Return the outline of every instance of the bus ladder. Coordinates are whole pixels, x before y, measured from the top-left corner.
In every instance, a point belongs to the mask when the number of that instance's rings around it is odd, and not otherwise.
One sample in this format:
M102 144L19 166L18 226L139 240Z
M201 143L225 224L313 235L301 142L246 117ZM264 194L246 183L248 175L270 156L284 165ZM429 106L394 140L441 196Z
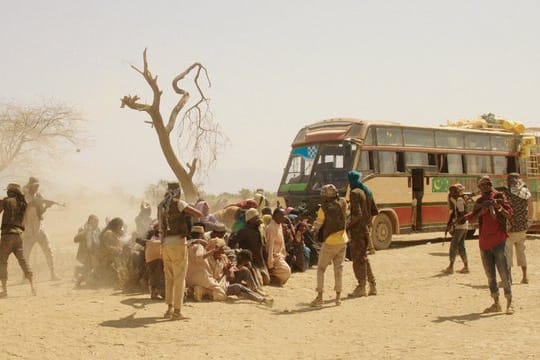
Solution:
M525 164L525 169L527 177L530 181L536 181L536 189L531 189L533 197L533 203L532 207L533 213L532 219L540 220L540 189L537 187L540 187L540 145L536 144L530 148L530 156L524 159Z
M538 179L540 178L540 148L539 150L540 145L535 145L530 148L530 156L525 159L525 165L526 173L529 178L533 178Z

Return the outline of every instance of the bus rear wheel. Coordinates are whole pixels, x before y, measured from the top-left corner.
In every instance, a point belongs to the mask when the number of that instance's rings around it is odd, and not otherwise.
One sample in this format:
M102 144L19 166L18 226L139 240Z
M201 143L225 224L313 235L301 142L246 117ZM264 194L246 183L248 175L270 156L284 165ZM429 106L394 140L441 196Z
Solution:
M392 239L392 226L391 222L389 218L386 214L381 213L376 216L373 222L372 232L371 237L372 235L373 244L376 250L386 249L390 246Z

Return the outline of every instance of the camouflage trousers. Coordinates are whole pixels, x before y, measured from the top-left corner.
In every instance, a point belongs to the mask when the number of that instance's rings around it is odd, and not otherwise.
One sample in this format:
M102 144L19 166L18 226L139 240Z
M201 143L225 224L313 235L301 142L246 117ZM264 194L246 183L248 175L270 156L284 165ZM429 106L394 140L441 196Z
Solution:
M11 253L14 253L24 274L27 279L32 279L32 273L25 258L23 251L23 245L21 237L19 234L2 234L0 240L0 280L6 281L8 277L7 267L8 263L8 259Z

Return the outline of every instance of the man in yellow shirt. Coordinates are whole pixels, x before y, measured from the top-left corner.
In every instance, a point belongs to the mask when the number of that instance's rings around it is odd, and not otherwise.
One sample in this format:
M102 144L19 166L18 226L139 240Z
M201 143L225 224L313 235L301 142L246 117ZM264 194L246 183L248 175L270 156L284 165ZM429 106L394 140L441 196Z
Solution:
M342 280L343 264L345 257L347 243L349 240L345 230L346 226L346 213L347 205L344 199L340 198L336 187L332 184L326 184L321 189L322 204L318 212L315 227L317 231L322 231L323 244L320 251L317 267L317 297L311 302L311 306L316 307L321 307L323 303L324 279L324 274L327 267L332 263L334 267L335 284L334 288L336 292L336 305L341 305Z

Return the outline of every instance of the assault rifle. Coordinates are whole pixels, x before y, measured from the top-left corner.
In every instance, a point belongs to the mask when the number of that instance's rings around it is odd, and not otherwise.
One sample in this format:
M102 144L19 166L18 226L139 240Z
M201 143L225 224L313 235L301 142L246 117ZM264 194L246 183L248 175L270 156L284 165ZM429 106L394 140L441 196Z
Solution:
M60 206L62 207L66 207L66 204L50 200L45 200L44 198L43 203L46 209L54 205Z

